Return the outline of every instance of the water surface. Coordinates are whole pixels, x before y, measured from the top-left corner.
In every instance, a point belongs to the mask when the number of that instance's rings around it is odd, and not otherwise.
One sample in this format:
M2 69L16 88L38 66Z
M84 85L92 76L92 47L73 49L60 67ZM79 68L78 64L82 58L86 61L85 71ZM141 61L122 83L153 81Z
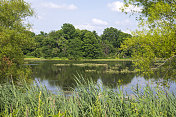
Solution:
M91 79L98 84L102 84L100 85L105 86L115 89L115 90L118 89L119 85L124 88L124 90L128 93L132 93L132 87L136 87L137 83L140 87L143 87L147 85L145 84L150 84L154 87L158 84L162 87L166 88L166 84L168 84L170 92L175 92L176 87L176 83L173 79L169 79L165 80L157 76L154 76L150 79L140 76L139 73L134 72L134 68L131 61L78 61L28 61L28 63L32 68L34 80L38 83L44 84L48 89L53 91L57 90L61 90L68 91L75 87L75 78L83 77L86 79Z

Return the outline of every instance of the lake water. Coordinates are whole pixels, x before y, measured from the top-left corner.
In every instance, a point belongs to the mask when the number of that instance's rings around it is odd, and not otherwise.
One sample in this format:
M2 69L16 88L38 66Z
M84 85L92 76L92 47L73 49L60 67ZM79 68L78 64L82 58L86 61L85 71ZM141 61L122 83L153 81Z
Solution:
M166 84L168 84L170 93L171 92L175 92L176 90L176 82L172 79L170 79L164 80L159 77L155 76L149 79L141 76L137 73L134 72L134 68L131 61L127 61L78 61L27 61L28 65L30 65L32 68L33 73L33 77L36 82L36 83L40 83L44 85L50 90L54 92L57 90L61 90L68 91L73 88L75 88L75 77L79 78L81 76L87 79L91 78L95 83L100 84L103 86L107 86L116 90L118 89L119 85L124 88L124 90L128 93L132 93L132 87L136 87L137 83L140 87L144 87L148 83L153 87L157 85L158 84L162 87L166 87L165 83Z

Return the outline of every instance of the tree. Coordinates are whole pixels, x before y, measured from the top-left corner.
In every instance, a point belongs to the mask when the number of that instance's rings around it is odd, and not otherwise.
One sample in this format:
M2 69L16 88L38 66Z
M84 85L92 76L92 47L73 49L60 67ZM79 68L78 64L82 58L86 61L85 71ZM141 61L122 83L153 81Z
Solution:
M61 29L63 33L63 35L62 35L65 39L70 40L68 39L73 39L75 37L76 29L75 28L72 24L66 23L62 25L64 26L61 27Z
M58 36L58 38L56 42L57 42L58 47L59 51L59 55L57 56L62 57L67 57L68 53L67 51L68 47L69 40L68 42L67 38L66 40L63 35L64 35L62 30L58 30L57 32Z
M45 38L46 38L48 34L41 31L40 34L36 35L35 34L34 41L35 44L33 45L35 46L33 51L31 53L32 56L38 57L42 57L43 56L42 51L42 49L43 43L42 43Z
M68 45L69 45L68 48L69 59L75 59L76 60L82 57L83 56L82 47L83 42L82 42L80 38L74 38L76 39L72 39Z
M57 42L59 38L59 36L57 32L53 31L52 31L47 35L46 35L42 42L42 48L41 46L42 50L42 56L45 58L47 58L52 57L50 58L54 57L57 57L60 51L59 50L59 46Z
M105 56L113 55L117 54L118 47L119 49L122 43L127 37L131 37L131 35L129 34L124 33L117 29L112 27L108 28L106 28L103 32L102 36L101 34L102 46L103 44L103 49Z
M85 33L83 40L83 48L82 46L83 49L84 57L89 58L96 58L100 57L102 53L100 45L98 42L98 40L97 40L95 35L93 34L95 33L93 33L89 31Z
M24 55L31 56L31 54L35 49L35 42L34 41L35 37L35 33L30 31L26 31L27 34L30 39L31 40L32 40L30 43L26 44L26 45L22 50Z
M48 37L44 38L44 40L42 42L42 55L44 58L55 57L55 56L53 56L55 55L58 55L54 53L53 55L53 51L53 50L57 45L56 41L53 39L47 36Z
M27 30L26 24L23 23L26 17L34 15L33 14L33 12L31 8L30 9L30 5L22 0L1 0L0 3L0 77L2 80L12 78L15 80L16 80L23 77L28 77L28 73L27 75L23 66L22 67L24 60L23 49L27 47L32 41L31 37L30 39L30 34Z
M176 5L176 1L174 0L154 0L156 1L150 0L128 0L130 1L126 2L127 6L130 4L136 5L138 6L142 6L141 14L139 18L140 26L144 28L143 29L142 31L136 31L133 35L133 37L126 40L123 46L123 49L131 50L133 56L136 60L135 64L145 74L152 73L154 68L158 70L160 69L161 71L162 66L167 65L165 71L169 72L175 70L169 70L173 68L175 69L175 63L172 61L175 61L176 55L176 22L175 24L176 18L176 11L175 13ZM164 64L158 65L154 64L158 58L164 60Z
M28 3L27 3L23 0L1 0L0 3L0 11L1 9L0 16L0 26L3 27L9 28L12 29L21 29L21 30L25 28L24 23L21 22L26 18L26 17L31 16L33 15L33 11Z
M71 24L64 23L60 30L56 31L52 31L48 34L43 32L35 36L35 41L36 47L32 53L31 51L31 55L38 57L46 57L44 58L53 57L67 57L70 59L76 59L85 57L86 58L94 58L103 57L103 51L107 58L111 55L115 56L116 53L117 55L117 50L120 46L122 42L125 38L131 36L116 29L111 27L109 32L109 30L102 36L104 40L102 42L102 38L94 31L92 32L87 30L83 30L75 29L75 27ZM112 34L111 33L111 28L113 33L113 31L116 33ZM113 38L113 35L116 35L114 36L118 38ZM105 34L110 34L108 35Z
M122 31L115 29L117 28L109 27L111 28L107 28L103 31L102 38L103 41L106 40L110 42L113 46L117 48L120 47L120 43L118 42L121 42L117 39L119 39L120 32Z

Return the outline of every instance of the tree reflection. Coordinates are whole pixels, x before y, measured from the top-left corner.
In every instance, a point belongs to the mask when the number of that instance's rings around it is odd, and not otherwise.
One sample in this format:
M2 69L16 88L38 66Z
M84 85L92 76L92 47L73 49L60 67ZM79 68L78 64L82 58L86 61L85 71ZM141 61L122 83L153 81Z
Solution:
M116 87L120 79L121 83L121 85L126 85L131 82L135 75L135 73L128 73L124 74L118 73L106 73L105 71L109 70L113 70L120 71L120 70L128 68L130 70L134 70L134 69L131 62L100 62L102 61L96 62L92 62L90 63L97 64L106 64L109 66L86 66L82 67L78 66L74 66L73 63L75 64L82 63L87 63L83 61L79 62L81 61L74 62L76 61L46 61L42 62L35 62L39 65L36 65L32 66L33 73L33 77L38 79L41 81L47 80L49 84L49 85L59 87L63 89L64 90L69 90L70 88L74 88L75 84L75 78L79 76L80 75L82 75L82 77L87 79L90 78L94 81L97 82L98 79L100 78L105 86ZM68 64L70 65L56 66L53 64L59 64Z

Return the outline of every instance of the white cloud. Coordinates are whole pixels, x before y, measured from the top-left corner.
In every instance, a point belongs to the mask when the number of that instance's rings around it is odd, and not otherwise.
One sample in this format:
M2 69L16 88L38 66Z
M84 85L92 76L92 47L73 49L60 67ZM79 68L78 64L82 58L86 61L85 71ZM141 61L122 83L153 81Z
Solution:
M96 27L92 25L88 24L82 24L80 25L75 25L75 28L79 29L84 30L84 29L92 31L96 29Z
M112 11L122 12L122 8L123 9L125 4L124 3L119 1L114 1L116 2L109 3L108 6ZM141 12L141 9L143 8L132 5L130 5L124 9L124 12Z
M104 29L108 27L101 26L97 26L92 24L81 24L79 25L75 25L76 30L77 29L84 30L85 29L91 31L95 31L100 35L101 35Z
M131 34L132 31L128 29L124 30L121 31L125 33Z
M131 20L127 19L126 19L122 21L116 21L115 24L118 25L131 25L133 23L129 21Z
M116 21L116 22L114 23L118 25L122 23L120 21Z
M37 16L37 19L42 20L44 18L41 16Z
M99 19L93 18L92 21L94 24L99 25L107 25L109 24L105 21Z
M71 10L76 10L77 8L77 6L73 4L68 5L66 4L57 4L50 2L48 3L42 3L42 6L48 8L60 9Z

